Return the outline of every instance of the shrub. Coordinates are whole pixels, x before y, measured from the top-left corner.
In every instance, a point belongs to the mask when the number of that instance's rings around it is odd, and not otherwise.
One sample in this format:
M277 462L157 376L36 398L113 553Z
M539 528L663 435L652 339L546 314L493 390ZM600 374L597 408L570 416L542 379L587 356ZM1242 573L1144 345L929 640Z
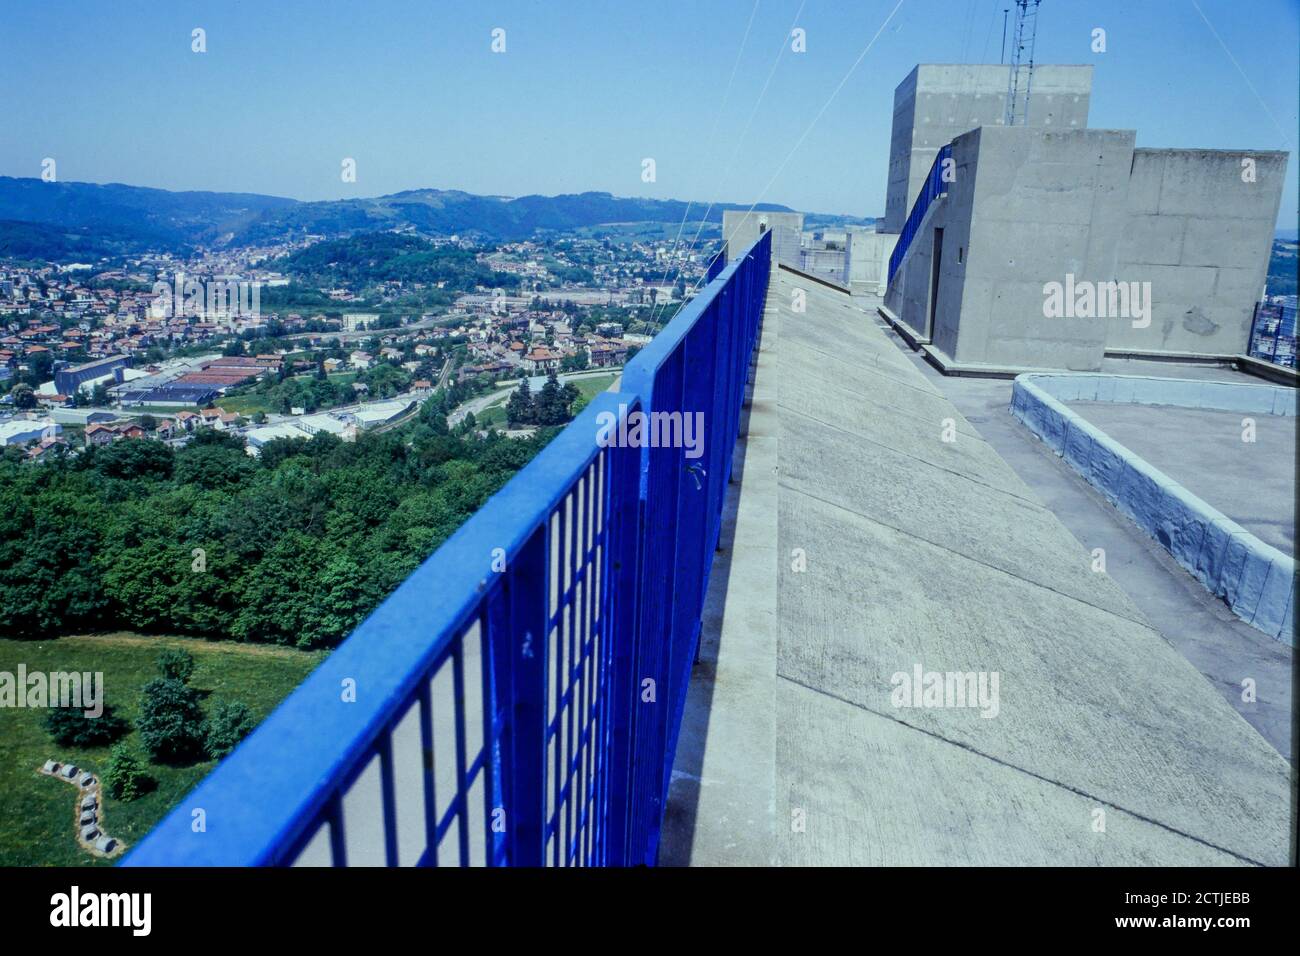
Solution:
M152 680L143 689L137 728L145 748L151 759L158 763L179 764L201 758L205 752L207 726L199 701L199 693L175 678L165 677Z
M157 660L159 671L164 678L179 680L182 684L188 683L195 668L195 662L193 657L188 651L181 649L169 649L162 652Z
M131 725L124 718L114 715L110 707L105 706L99 717L87 717L82 709L71 707L56 707L49 710L44 719L45 728L59 746L83 748L104 746L113 742L129 731Z
M255 725L251 712L245 703L220 701L216 704L210 716L207 740L207 754L213 759L221 759L235 749L241 740L251 732Z
M154 781L147 773L144 766L130 747L124 741L113 746L104 776L104 780L109 793L113 798L128 802L144 794L154 785Z

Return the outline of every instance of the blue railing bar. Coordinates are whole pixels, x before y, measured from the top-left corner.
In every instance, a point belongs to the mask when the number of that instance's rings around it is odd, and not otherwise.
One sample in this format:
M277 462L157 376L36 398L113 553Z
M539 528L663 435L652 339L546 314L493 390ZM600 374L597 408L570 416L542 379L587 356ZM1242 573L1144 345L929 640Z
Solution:
M562 695L558 698L557 715L547 724L547 732L548 740L558 732L564 709L572 698L575 682L584 669L584 663L581 662L570 669L568 686ZM594 650L595 640L591 639L584 646L584 656Z
M430 684L427 680L419 690L418 700L422 756L422 771L426 850L421 856L419 865L437 865L439 843L434 762L435 757L432 724L432 705ZM431 857L426 864L425 856Z
M471 784L466 775L466 732L464 712L465 690L463 659L463 637L455 643L452 658L454 699L456 703L454 709L455 767L459 787L454 799L454 805L457 809L460 823L457 829L460 863L463 868L469 866L469 841L468 794Z
M947 193L947 184L943 178L943 162L952 156L952 147L950 142L941 147L937 154L908 215L889 260L888 281L891 282L905 255L931 203L940 196Z
M594 442L597 415L631 401L631 396L601 392L582 413L397 588L215 771L178 805L124 861L126 865L272 865L284 862L283 852L319 820L326 805L396 712L405 708L437 659L460 634L498 576L492 569L492 547L504 547L509 563L601 450ZM191 809L204 808L208 832L196 833L191 830ZM340 702L344 679L356 680L356 702ZM287 754L285 741L296 741L301 749Z
M385 860L388 867L398 866L397 823L391 730L382 736L379 748L382 804L385 840Z
M462 813L460 795L453 799L438 821L435 830L434 846L440 844L452 825ZM468 786L459 793L466 794L476 778L479 771L484 769L487 764L485 751L481 751L471 765L467 774Z
M493 760L488 759L488 755L494 752L502 717L497 708L492 679L493 671L486 608L482 607L478 617L480 640L479 651L483 729L483 745L475 759L483 758L485 778L483 792L485 862L487 866L495 866L495 835L493 831L493 816L495 807L499 805L498 781ZM471 767L471 779L474 772Z
M652 383L653 371L670 358L744 262L755 254L753 249L726 265L720 274L678 312L668 324L625 366L620 388L624 391L640 394L652 410L648 395ZM761 237L755 245L764 242ZM769 231L764 237L771 237Z
M573 786L576 770L580 763L582 755L578 753L568 764L565 776L565 782L560 792L560 803L563 804L574 791ZM560 816L558 809L549 819L546 832L548 837L558 832ZM590 725L585 731L581 732L580 736L583 741L593 739Z

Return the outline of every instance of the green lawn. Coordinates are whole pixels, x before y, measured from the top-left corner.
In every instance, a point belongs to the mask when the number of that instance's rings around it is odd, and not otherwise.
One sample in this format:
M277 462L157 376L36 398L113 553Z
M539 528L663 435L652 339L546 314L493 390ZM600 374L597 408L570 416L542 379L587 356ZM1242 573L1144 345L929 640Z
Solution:
M248 393L234 396L225 396L216 400L215 404L228 413L232 412L250 418L258 412L270 413L272 409L268 401L267 396L254 393Z
M572 380L578 389L581 396L589 401L601 392L606 391L621 372L611 372L611 373Z
M205 710L217 699L243 700L260 722L324 657L325 652L305 652L279 647L136 635L124 633L37 641L0 640L0 670L15 674L21 662L29 673L57 671L102 672L105 701L118 714L134 722L142 687L157 675L156 658L165 647L183 647L194 656L197 666L189 684L205 694ZM77 751L57 747L42 725L43 710L0 708L0 865L103 865L107 863L84 852L76 841L74 807L80 795L74 787L36 772L47 759L74 763L99 775L107 762L108 747ZM211 760L185 767L147 767L158 783L157 789L127 804L104 796L104 832L131 847L215 765ZM125 737L145 759L135 731Z

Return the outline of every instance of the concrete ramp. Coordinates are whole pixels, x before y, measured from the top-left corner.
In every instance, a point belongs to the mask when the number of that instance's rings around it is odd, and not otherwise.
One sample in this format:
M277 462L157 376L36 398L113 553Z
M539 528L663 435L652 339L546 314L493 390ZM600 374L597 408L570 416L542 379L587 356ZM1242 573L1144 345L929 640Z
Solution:
M684 864L901 865L1283 865L1291 854L1291 767L1143 617L1117 585L973 428L847 296L784 270L773 273L740 487L717 569L665 827L663 862ZM801 289L807 310L792 310Z

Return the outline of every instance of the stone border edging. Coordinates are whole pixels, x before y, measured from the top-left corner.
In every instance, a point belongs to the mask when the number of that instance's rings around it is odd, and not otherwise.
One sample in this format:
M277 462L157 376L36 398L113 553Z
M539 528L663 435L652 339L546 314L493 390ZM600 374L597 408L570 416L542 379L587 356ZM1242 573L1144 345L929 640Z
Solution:
M1011 412L1122 512L1158 542L1214 595L1224 600L1239 618L1272 637L1295 647L1293 628L1295 577L1295 559L1271 547L1065 406L1062 401L1079 400L1168 405L1295 417L1296 389L1284 387L1118 375L1029 373L1017 376L1013 384Z

